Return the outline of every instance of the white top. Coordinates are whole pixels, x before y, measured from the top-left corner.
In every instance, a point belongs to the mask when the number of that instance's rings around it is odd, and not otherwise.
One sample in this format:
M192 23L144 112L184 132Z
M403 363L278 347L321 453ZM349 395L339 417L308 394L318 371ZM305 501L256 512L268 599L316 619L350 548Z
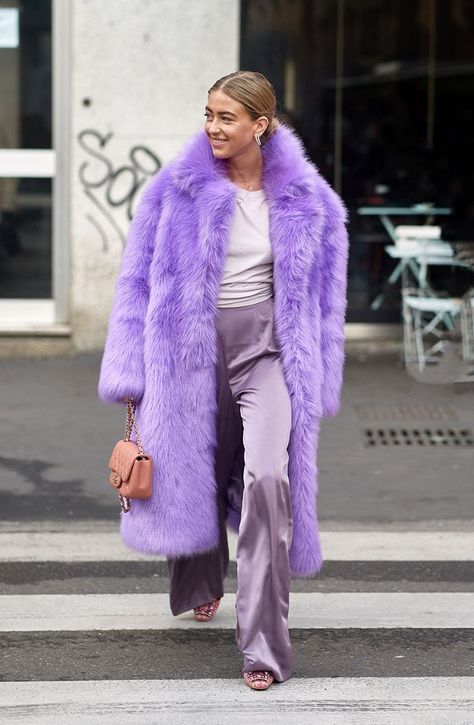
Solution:
M251 305L269 298L273 296L273 259L269 231L269 219L268 206L263 189L250 191L237 187L236 208L229 235L227 254L217 307L235 307Z

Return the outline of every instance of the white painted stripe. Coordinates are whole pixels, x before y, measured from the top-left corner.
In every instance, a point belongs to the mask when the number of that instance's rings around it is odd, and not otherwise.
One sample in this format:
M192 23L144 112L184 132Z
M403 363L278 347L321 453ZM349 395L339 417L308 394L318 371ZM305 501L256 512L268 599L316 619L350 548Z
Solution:
M359 561L453 561L468 561L474 559L474 531L445 531L441 532L419 531L412 532L408 531L397 532L361 531L339 532L333 531L322 534L323 553L327 560Z
M164 558L157 556L147 556L127 548L122 542L118 532L50 532L40 532L0 533L0 561L53 561L57 562L66 561L70 562L79 561L131 561L151 559L158 560Z
M474 559L474 531L432 532L342 531L322 532L322 546L325 560L364 561L382 560L387 561L469 561ZM148 556L127 548L122 542L118 530L114 532L0 532L0 561L111 561L162 560L163 556ZM229 531L229 543L231 559L235 560L237 535Z
M398 723L466 725L472 721L474 678L464 677L440 678L325 678L291 679L273 686L263 695L252 693L238 677L234 679L172 680L0 682L0 695L2 722L67 723L113 723L117 725L136 723L208 723L212 725L228 721L238 725L250 722L269 723L317 723L321 725L359 724L382 725Z
M289 623L292 628L318 629L325 628L474 628L474 593L364 593L291 593ZM195 622L190 612L175 617L170 613L168 594L147 594L29 595L5 595L0 597L0 631L34 631L138 629L151 629L156 630L173 629L202 628L202 624ZM217 616L207 626L219 629L229 629L235 627L235 594L226 593Z

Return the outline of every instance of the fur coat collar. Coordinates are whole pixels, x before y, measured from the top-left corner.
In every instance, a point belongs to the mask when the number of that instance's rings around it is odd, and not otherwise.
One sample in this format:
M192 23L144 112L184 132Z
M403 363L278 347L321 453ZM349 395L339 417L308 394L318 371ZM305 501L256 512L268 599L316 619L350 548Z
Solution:
M218 541L215 474L216 426L216 343L214 323L229 231L236 202L236 188L228 179L224 160L216 159L203 130L192 137L179 155L153 178L145 190L131 226L121 266L101 368L98 394L106 402L119 402L124 395L134 395L140 402L137 419L144 443L155 460L154 493L151 500L133 502L131 513L122 516L122 537L127 544L139 550L175 556L197 553L214 548ZM271 243L274 261L274 323L285 377L292 403L292 428L289 449L289 468L294 526L290 558L293 574L308 575L318 571L322 562L316 513L317 472L316 452L321 417L335 415L338 410L344 358L344 328L348 250L345 206L306 155L301 140L290 127L282 123L263 147L263 186L269 209ZM228 524L237 530L240 513L234 501L228 504Z

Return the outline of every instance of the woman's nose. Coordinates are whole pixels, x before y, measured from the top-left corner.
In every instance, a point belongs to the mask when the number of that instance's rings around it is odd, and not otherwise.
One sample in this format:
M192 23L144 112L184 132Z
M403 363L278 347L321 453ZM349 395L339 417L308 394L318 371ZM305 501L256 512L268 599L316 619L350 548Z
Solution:
M214 134L220 130L219 122L217 121L212 121L209 127L209 132L210 134Z

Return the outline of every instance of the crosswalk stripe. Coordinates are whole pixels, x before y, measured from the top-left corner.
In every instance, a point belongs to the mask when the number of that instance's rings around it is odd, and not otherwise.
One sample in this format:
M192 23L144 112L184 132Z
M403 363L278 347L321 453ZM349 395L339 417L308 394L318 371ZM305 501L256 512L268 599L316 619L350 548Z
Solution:
M50 670L39 665L28 670L24 682L0 682L0 719L1 723L75 724L146 725L159 722L188 725L190 718L213 725L230 718L234 725L247 724L250 717L261 723L314 723L317 714L318 725L366 724L391 725L406 722L408 712L410 724L467 725L474 710L474 678L457 676L470 673L469 640L474 624L474 592L453 589L467 586L474 555L474 530L445 531L371 530L331 530L321 533L325 560L340 573L334 587L318 578L294 583L290 599L289 624L299 657L307 656L307 638L341 637L344 648L351 637L368 638L356 645L363 654L375 637L384 636L384 649L378 664L360 670L361 677L311 677L332 672L306 662L303 679L297 677L271 688L262 699L255 698L238 676L224 680L233 672L233 645L220 641L235 629L235 596L229 584L217 617L205 625L195 622L190 611L174 618L169 608L164 557L142 554L123 546L117 526L105 523L96 529L12 530L0 527L0 563L3 567L5 593L0 598L0 627L13 669L0 672L1 677L22 678L26 661L23 650L33 645L39 653L45 648L63 658L64 638L77 638L93 651L98 636L104 657L99 669L88 673L104 680L79 681L88 659L80 667ZM199 672L203 677L224 676L218 679L186 679L189 671L178 666L158 670L126 668L117 673L115 645L106 638L115 637L118 630L128 637L129 654L144 651L137 637L154 638L153 646L166 653L185 646L189 656L203 645L188 639L217 637L226 654L227 669L212 668ZM433 658L439 646L448 646L452 655L448 667L425 669L426 674L444 677L398 676L423 672L424 664L413 660L400 669L395 663L421 640ZM332 645L328 650L334 672L345 675L358 674L358 667L339 670L346 657ZM138 573L127 568L140 566L144 570L155 565L150 587L136 594ZM185 679L142 679L109 681L107 676L179 677L183 671ZM423 582L411 592L410 567L419 567ZM230 559L235 562L237 536L229 531ZM111 576L122 582L118 591L107 590L106 580ZM81 594L84 576L90 593L100 587L105 575L103 593ZM384 583L403 588L403 592L375 590ZM71 680L58 682L38 679L50 676ZM353 577L360 591L349 591ZM68 585L72 593L56 593ZM145 655L153 661L152 645ZM434 633L428 643L425 630ZM361 565L365 574L361 591ZM387 656L392 665L382 665ZM436 591L421 590L424 585ZM384 677L365 677L378 673Z
M329 725L344 723L376 723L382 725L397 722L424 723L451 724L470 723L474 705L473 689L474 677L421 677L417 678L338 678L292 679L269 689L263 697L252 694L240 679L222 680L144 680L20 682L0 682L1 717L3 722L70 723L82 722L147 723L167 722L171 723L200 722L213 723L229 721L238 724L252 721L262 723L315 723ZM41 718L47 713L47 721Z
M292 628L309 629L334 628L474 628L474 593L350 593L291 593L289 624ZM18 631L127 630L147 629L154 630L196 628L203 626L195 622L190 611L176 617L170 613L168 594L138 594L40 595L8 595L0 597L0 632ZM235 595L230 593L224 596L218 616L206 625L217 629L229 629L235 627Z
M441 531L437 532L419 531L322 531L322 544L325 561L472 561L474 557L474 531ZM111 532L79 532L36 532L0 532L0 562L15 561L29 562L50 561L134 561L151 559L164 560L162 556L149 556L127 548L122 542L118 530ZM229 531L229 545L231 559L235 560L237 535Z

